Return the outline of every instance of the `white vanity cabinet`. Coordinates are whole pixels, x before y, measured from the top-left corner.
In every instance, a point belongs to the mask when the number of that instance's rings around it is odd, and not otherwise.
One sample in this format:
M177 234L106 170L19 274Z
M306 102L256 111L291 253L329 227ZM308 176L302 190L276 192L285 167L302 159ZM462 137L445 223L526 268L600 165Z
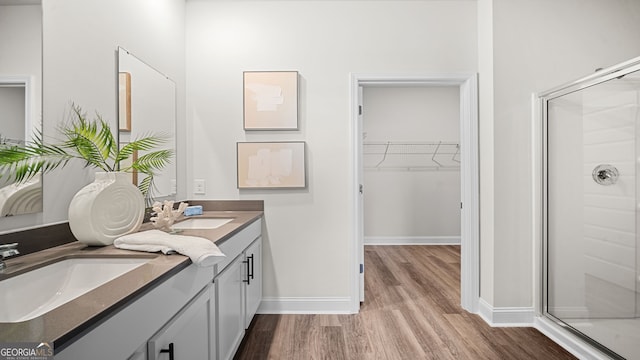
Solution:
M206 287L193 299L160 330L148 341L148 360L158 360L171 359L175 360L210 359L215 350L210 344L210 339L214 337L213 331L215 322L211 312L215 307L213 303L214 299L212 292L213 287L211 284Z
M208 295L211 299L211 269L199 267L192 264L155 287L116 313L61 351L56 350L54 360L75 360L80 359L103 360L126 359L144 359L145 349L147 343L155 334L159 334L159 329L168 329L169 324L175 324L184 331L190 326L198 326L192 332L201 331L202 323L190 321L191 310L187 311L187 304L194 304L195 300L202 301L199 297L195 298L198 294L202 295L204 290L209 289ZM204 307L200 306L195 306L201 315ZM208 351L209 341L203 344ZM188 316L181 316L186 311ZM209 338L214 334L208 334Z
M260 304L262 296L262 220L258 219L218 245L226 257L212 268L190 265L143 294L65 348L55 354L55 360L75 360L80 359L103 360L125 359L130 360L232 360L247 329Z
M262 256L261 221L257 221L220 246L221 250L226 254L227 258L223 263L218 264L216 275L214 279L216 298L215 302L217 323L216 331L217 355L217 360L229 360L233 358L242 340L246 330L257 310L262 298Z

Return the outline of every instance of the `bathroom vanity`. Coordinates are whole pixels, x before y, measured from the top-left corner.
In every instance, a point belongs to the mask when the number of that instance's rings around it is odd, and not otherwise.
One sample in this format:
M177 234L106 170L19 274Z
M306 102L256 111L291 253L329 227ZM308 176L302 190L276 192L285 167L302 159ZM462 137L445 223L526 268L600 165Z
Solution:
M180 255L167 255L128 251L109 246L97 248L87 247L76 242L41 251L21 257L7 260L7 270L0 275L0 282L37 266L49 264L61 259L76 259L143 258L142 264L80 296L41 315L26 320L0 323L0 338L4 342L53 342L56 360L67 359L177 359L232 359L261 301L262 291L261 259L262 255L262 211L237 211L210 210L205 212L198 218L223 218L231 220L215 228L196 228L183 230L182 234L203 237L215 242L226 256L213 267L200 267L191 263L190 258Z

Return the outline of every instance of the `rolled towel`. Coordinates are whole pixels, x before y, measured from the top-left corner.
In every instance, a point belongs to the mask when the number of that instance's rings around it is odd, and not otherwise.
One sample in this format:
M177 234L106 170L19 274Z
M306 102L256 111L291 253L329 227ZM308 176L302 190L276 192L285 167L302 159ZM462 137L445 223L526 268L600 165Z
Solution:
M225 256L213 242L207 239L199 237L182 235L172 235L159 230L149 230L146 231L128 234L115 239L114 246L121 249L151 252L156 252L160 251L166 254L173 252L177 252L187 256L198 266L207 267L212 266L223 259Z

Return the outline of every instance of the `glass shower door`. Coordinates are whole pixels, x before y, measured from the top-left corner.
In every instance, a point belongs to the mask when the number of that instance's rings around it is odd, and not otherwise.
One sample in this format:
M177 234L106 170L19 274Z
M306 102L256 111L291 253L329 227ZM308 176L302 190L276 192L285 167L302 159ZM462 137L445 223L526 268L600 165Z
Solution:
M579 334L611 356L640 359L640 327L638 287L638 236L640 207L638 177L640 166L640 72L632 72L622 76L604 78L602 82L595 81L546 99L546 172L546 289L544 302L547 315Z

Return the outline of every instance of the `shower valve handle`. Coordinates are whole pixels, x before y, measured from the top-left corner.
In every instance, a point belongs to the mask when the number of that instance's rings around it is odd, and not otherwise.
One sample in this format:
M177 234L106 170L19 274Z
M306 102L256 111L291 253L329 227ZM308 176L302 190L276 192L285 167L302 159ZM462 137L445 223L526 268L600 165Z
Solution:
M604 180L608 179L612 177L612 172L609 170L600 170L597 175L599 179Z
M593 171L592 176L593 180L597 183L604 186L611 185L615 184L617 182L619 175L619 171L613 165L607 164L598 165Z

